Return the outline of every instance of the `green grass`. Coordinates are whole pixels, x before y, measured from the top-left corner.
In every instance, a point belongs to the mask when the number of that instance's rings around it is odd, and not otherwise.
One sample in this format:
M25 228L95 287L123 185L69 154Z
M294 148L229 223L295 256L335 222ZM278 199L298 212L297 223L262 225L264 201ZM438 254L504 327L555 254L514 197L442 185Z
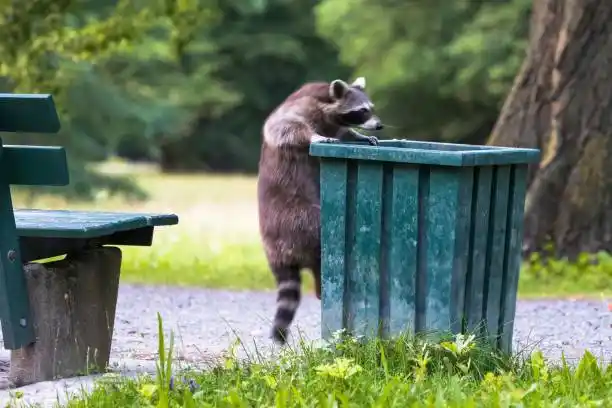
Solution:
M169 349L165 348L162 335L160 339L157 375L128 380L111 373L97 383L92 392L71 397L66 406L70 408L91 407L284 407L539 407L612 407L612 365L602 366L588 351L578 364L550 364L539 351L512 357L493 350L473 336L445 336L436 340L403 336L397 339L361 341L341 335L324 347L315 347L304 341L297 350L285 348L275 360L252 356L245 360L238 360L231 352L227 359L209 370L200 372L186 371L172 373L173 338L171 333ZM164 330L158 314L160 334Z
M176 212L180 218L180 225L159 228L151 248L124 247L124 261L122 269L122 282L129 282L194 286L235 289L273 289L274 283L266 264L258 234L255 178L251 176L161 174L151 167L112 162L103 165L103 171L131 175L152 197L146 202L130 202L107 196L102 190L96 203L66 202L55 197L43 196L31 202L15 188L15 205L23 207L89 209L166 212ZM519 285L519 297L609 296L612 292L612 257L606 254L598 254L598 265L593 265L587 256L575 263L534 260L523 268ZM307 290L312 291L312 277L307 273L305 279Z
M246 289L264 290L274 288L274 280L267 268L263 252L258 242L240 244L236 243L210 242L206 240L195 242L188 236L177 238L176 243L166 246L161 246L155 251L145 248L125 248L122 274L124 282L150 283L195 286L214 288Z

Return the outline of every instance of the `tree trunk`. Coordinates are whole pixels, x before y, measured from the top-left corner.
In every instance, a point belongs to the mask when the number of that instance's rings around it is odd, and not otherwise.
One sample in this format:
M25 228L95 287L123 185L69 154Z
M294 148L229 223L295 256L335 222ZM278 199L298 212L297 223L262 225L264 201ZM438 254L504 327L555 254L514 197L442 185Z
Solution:
M542 250L548 244L554 244L554 254L572 259L581 252L612 251L612 23L612 0L534 0L531 26L529 50L492 133L488 144L539 148L542 152L541 162L530 171L525 216L524 254Z

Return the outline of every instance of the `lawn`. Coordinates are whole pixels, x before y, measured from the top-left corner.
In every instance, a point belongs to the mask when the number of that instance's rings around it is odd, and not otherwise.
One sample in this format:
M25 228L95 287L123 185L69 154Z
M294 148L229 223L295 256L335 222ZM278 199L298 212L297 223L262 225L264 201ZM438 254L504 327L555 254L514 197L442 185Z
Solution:
M199 286L214 288L249 289L273 289L274 282L266 264L257 229L256 180L254 176L230 175L177 174L169 175L160 174L154 167L113 162L101 166L102 171L129 174L151 195L147 202L130 202L116 198L108 198L101 192L95 203L67 202L56 197L43 196L26 204L26 197L17 190L15 194L15 207L91 209L163 212L174 212L180 216L179 225L159 228L152 248L123 247L124 261L122 269L122 282ZM606 254L599 254L599 264L595 265L586 256L577 263L571 264L562 261L548 262L545 266L537 260L523 268L519 285L519 297L542 297L579 296L592 297L608 296L612 291L612 257ZM305 274L305 285L312 291L311 274Z
M295 351L287 347L273 360L252 356L246 360L239 360L231 354L212 369L198 372L183 370L173 372L171 355L161 341L157 376L144 375L136 379L127 379L114 374L104 375L91 393L73 394L65 407L71 408L90 407L185 407L335 407L415 407L538 407L606 407L612 404L612 365L603 365L587 351L578 364L550 364L539 351L509 356L489 348L487 344L470 335L456 335L433 339L402 337L391 340L374 339L365 342L346 336L339 336L321 348L304 342Z

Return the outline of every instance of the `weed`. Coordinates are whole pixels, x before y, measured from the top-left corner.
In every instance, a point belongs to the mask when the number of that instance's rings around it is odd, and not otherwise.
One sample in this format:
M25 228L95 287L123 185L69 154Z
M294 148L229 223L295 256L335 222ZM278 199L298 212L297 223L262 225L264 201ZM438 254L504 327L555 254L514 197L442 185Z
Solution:
M172 338L166 355L161 339L157 379L145 377L112 384L98 383L91 394L72 399L67 407L97 407L132 406L166 408L173 407L382 407L512 407L584 407L609 406L612 402L612 366L605 367L599 364L593 355L587 351L576 366L571 366L563 359L560 364L550 364L538 350L525 358L513 357L499 352L473 336L460 334L435 341L413 336L403 336L390 340L374 339L362 342L347 335L337 336L323 348L302 342L299 350L284 348L275 359L259 360L239 360L231 353L225 362L210 370L190 374L192 381L171 382L171 358ZM159 337L163 336L159 315Z

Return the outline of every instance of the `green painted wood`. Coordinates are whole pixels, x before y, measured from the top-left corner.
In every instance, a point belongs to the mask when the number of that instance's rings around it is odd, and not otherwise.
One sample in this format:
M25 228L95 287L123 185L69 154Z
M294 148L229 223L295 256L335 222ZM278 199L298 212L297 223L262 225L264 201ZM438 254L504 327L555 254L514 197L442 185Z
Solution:
M79 253L88 249L94 246L151 246L153 242L154 227L144 227L139 229L124 231L119 231L112 234L93 238L60 238L19 236L20 252L22 263L28 263L33 261L40 260L72 253Z
M451 319L450 324L450 330L455 333L463 331L466 322L464 313L465 307L465 290L470 263L470 238L472 227L472 206L473 192L476 187L474 184L474 168L470 167L466 167L457 172L457 176L459 183L459 189L457 199L458 204L456 213L455 236L454 242L448 242L454 246L453 267L451 277L450 315ZM449 301L449 298L443 300Z
M417 238L416 275L414 279L416 284L415 291L415 302L414 306L415 312L415 323L414 330L409 330L417 333L427 331L426 322L427 298L428 291L427 288L427 266L428 238L427 230L429 199L431 166L419 166L419 172L418 191Z
M25 346L33 342L35 338L31 320L27 287L20 254L10 191L6 173L0 171L0 319L2 328L4 348L12 350ZM12 254L9 258L9 250Z
M417 142L405 140L397 141L390 141L382 140L378 146L372 146L366 143L347 142L327 143L311 143L310 148L310 154L319 157L329 157L367 161L383 161L399 163L409 163L425 165L456 166L474 166L528 163L535 163L539 161L540 154L538 149L524 149L490 146L454 145L452 150L448 144Z
M518 285L522 257L521 257L523 230L524 202L526 193L527 165L512 166L511 182L512 190L508 220L508 227L506 231L506 244L504 270L505 282L504 280L503 298L499 331L501 334L499 347L504 351L510 353L512 346L514 323Z
M487 253L487 273L485 279L487 303L486 306L486 323L487 333L491 341L496 341L499 335L498 330L498 326L500 315L500 308L502 299L503 269L505 250L505 244L507 221L510 174L511 166L498 166L493 169L493 189L489 225Z
M485 276L487 268L486 259L490 213L492 178L492 167L476 167L474 173L474 186L471 213L470 250L469 262L466 279L465 312L468 331L472 332L477 329L482 331L486 316L482 314L485 309Z
M9 184L14 185L49 186L63 186L69 184L69 174L65 149L61 147L39 146L3 145L1 160L4 171L7 175Z
M14 213L18 236L35 237L64 238L93 238L108 235L120 231L133 230L149 226L178 225L178 216L174 214L160 214L130 213L60 210L17 209Z
M426 279L426 294L425 327L427 331L446 330L450 328L450 317L449 301L451 293L451 283L450 278L452 274L454 251L453 244L458 204L457 200L459 187L459 182L456 173L440 168L431 168L429 180L429 193L425 224L418 227L424 228L427 239L425 268Z
M379 332L380 318L380 265L383 177L382 165L375 163L364 163L359 164L357 168L356 201L353 208L347 208L347 211L355 211L354 220L355 225L354 230L351 268L347 271L348 279L348 290L350 294L350 302L348 306L349 326L354 334L366 337L376 336Z
M60 123L52 96L48 94L14 94L0 93L0 132L19 132L42 133L57 133L60 129Z
M427 237L426 266L426 318L425 322L427 330L449 330L461 324L462 315L457 312L463 310L463 294L459 288L464 289L460 282L464 282L467 260L466 253L460 253L462 241L467 242L469 235L469 214L462 208L466 206L470 208L472 174L469 168L459 172L443 167L432 167L429 179L429 192L426 225L421 226L426 230Z
M320 173L320 179L324 181L321 186L321 239L323 244L321 250L322 263L321 288L321 336L326 339L331 337L333 333L344 328L346 323L344 298L345 292L346 268L346 261L347 251L345 238L347 229L347 190L348 168L346 161L336 160L327 160L321 164Z
M386 147L369 149L364 145L347 142L339 144L311 146L311 154L321 157L322 169L321 178L323 306L322 325L337 330L344 327L355 334L370 335L380 326L384 337L406 332L473 330L482 323L493 338L500 338L498 346L511 347L521 244L526 167L533 157L523 155L522 163L516 164L516 149L500 149L488 160L470 154L489 151L487 146L467 147L460 145L397 141L389 141ZM407 163L411 158L397 156L399 150L420 150L438 159L428 161L421 155L412 163ZM449 164L448 153L466 153L455 167ZM354 147L372 156L365 159L351 155ZM496 164L470 165L477 160ZM322 330L323 337L328 338L331 330ZM325 156L331 152L339 157Z
M383 259L381 274L387 277L388 292L383 293L383 303L388 309L384 325L386 329L384 334L398 335L408 329L414 332L415 316L417 262L419 168L415 166L399 166L388 168L385 175L386 179L383 199L385 204L382 221L383 225L383 238L381 242L382 252L386 255Z

